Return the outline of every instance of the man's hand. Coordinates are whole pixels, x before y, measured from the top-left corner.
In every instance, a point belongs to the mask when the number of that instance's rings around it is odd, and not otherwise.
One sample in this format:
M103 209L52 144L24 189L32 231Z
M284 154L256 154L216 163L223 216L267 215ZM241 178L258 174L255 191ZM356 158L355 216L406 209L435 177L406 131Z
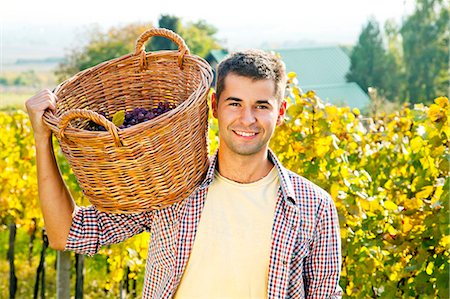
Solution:
M41 91L32 97L27 100L25 104L31 123L34 133L34 137L36 141L43 140L47 140L51 135L51 130L45 124L43 121L43 115L46 110L49 109L54 112L56 112L56 103L57 97L50 90L46 89Z

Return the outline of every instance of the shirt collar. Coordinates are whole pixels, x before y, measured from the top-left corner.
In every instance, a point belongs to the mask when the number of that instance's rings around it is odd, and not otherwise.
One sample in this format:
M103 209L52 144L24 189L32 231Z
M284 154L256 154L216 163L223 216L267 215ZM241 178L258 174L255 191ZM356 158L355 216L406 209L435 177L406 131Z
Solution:
M277 170L279 175L280 185L283 197L286 201L290 203L295 205L297 204L296 199L293 187L290 178L288 171L281 163L271 149L269 149L268 154L269 158L275 166ZM200 189L204 189L210 186L214 178L214 172L217 164L218 156L218 150L216 150L214 154L210 159L210 164L208 168L207 173L205 178L200 186Z

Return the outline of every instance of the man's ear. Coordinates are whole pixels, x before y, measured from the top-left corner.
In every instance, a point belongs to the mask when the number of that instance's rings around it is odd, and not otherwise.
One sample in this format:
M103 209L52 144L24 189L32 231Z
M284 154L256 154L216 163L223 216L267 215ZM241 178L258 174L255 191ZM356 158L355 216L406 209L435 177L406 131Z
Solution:
M284 100L282 100L280 104L279 110L278 113L277 121L277 125L281 125L284 121L284 117L286 112L287 102Z
M215 118L218 118L217 110L218 106L217 100L217 96L216 92L213 92L211 95L211 101L212 113Z

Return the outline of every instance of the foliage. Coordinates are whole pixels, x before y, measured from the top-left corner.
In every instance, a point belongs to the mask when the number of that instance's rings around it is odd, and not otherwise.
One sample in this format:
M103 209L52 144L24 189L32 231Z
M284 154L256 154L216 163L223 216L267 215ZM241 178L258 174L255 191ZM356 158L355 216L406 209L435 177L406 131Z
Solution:
M449 255L450 238L448 213L449 183L449 104L447 98L439 97L430 106L418 105L411 109L405 106L393 114L379 114L373 118L365 118L358 110L325 104L311 92L303 93L296 83L295 74L289 73L288 107L285 123L279 127L270 145L285 166L313 181L328 191L335 200L340 220L343 251L343 271L340 283L347 297L352 298L446 297L448 293ZM38 232L43 226L37 200L37 189L33 139L27 115L22 110L0 111L0 127L3 133L0 142L0 225L13 221L19 224L19 230L28 232L33 228L32 218L37 217ZM96 295L105 298L117 298L126 280L138 282L138 293L142 288L149 234L140 234L120 244L103 248L99 254L86 261L87 272L95 283ZM76 202L81 205L88 205L67 163L55 142L55 151L62 174ZM214 151L218 146L217 121L210 117L210 151ZM26 251L25 244L17 244L17 252ZM102 269L102 273L94 272L93 268ZM17 263L19 273L24 265Z
M182 25L181 21L178 17L169 15L161 15L158 21L158 28L165 28L173 31L179 33ZM177 50L177 45L168 39L163 37L155 36L157 37L152 38L149 46L149 50L153 51L162 50Z
M220 47L217 40L214 36L217 32L216 28L202 20L195 22L189 22L185 25L182 24L181 19L175 16L167 15L161 15L158 24L160 28L167 28L179 34L185 41L191 52L201 57L205 57L213 49L219 49ZM154 37L150 42L149 49L154 50L172 49L177 49L176 45L168 39L160 37Z
M0 128L2 132L0 140L0 218L1 224L6 224L15 219L22 225L31 224L31 218L40 213L36 198L37 198L36 172L35 161L35 152L32 134L27 114L20 110L13 113L0 112Z
M132 23L124 26L112 27L105 32L98 27L91 27L85 34L86 41L73 49L66 57L65 61L59 64L55 73L60 82L70 77L83 70L101 63L130 53L134 53L136 40L145 31L153 27L153 24L137 23ZM204 57L212 49L220 48L214 35L217 31L214 27L202 21L188 23L186 26L183 26L180 19L174 16L162 15L159 21L159 27L171 29L182 36L190 50L194 54ZM177 45L166 38L160 37L151 38L146 48L147 51L152 51L164 49L177 49Z
M448 116L449 108L448 98L439 97L428 107L418 104L412 110L406 107L391 115L381 114L372 119L364 118L357 109L344 108L323 104L311 91L305 94L294 84L295 74L290 73L291 84L286 122L278 128L271 144L285 166L313 181L331 193L336 203L340 219L343 253L343 269L341 285L348 296L355 298L393 298L422 296L446 298L449 291L449 246L450 242L448 213L449 203L449 147L450 129Z
M204 58L206 57L211 50L221 48L216 37L214 36L217 32L216 28L208 24L205 21L201 20L196 22L190 22L180 30L180 34L186 42L187 45L191 52L192 53Z
M384 33L380 32L377 20L370 20L360 34L358 42L352 50L350 71L347 76L347 80L357 82L364 91L369 87L376 88L380 95L392 101L403 101L411 104L420 103L429 103L434 98L446 95L448 91L449 81L449 61L448 57L449 49L449 17L448 0L416 0L414 13L405 17L401 25L397 25L393 20L388 20L384 27Z
M145 31L152 27L152 24L137 23L133 23L124 26L112 27L103 33L99 27L91 27L85 34L86 43L81 42L79 46L74 48L66 57L65 61L60 63L55 73L60 82L70 77L83 70L96 65L102 62L112 59L134 52L136 39Z
M397 62L392 54L386 51L377 20L371 19L364 27L359 37L358 42L352 50L350 56L351 64L350 69L346 77L348 81L356 82L366 93L369 87L377 87L381 94L392 100L399 95L398 89L399 77Z
M20 74L19 76L14 79L13 84L17 86L38 86L40 82L39 83L39 79L37 75L33 70L29 70Z
M449 37L450 33L449 26L449 14L448 1L442 0L416 0L417 2L414 13L405 21L400 31L403 39L404 61L408 87L407 92L407 97L411 103L419 103L427 99L447 94L449 83Z
M0 85L7 86L20 86L37 87L41 85L41 79L38 75L34 70L27 70L29 71L25 71L19 72L15 74L6 74L8 75L3 74L0 77Z

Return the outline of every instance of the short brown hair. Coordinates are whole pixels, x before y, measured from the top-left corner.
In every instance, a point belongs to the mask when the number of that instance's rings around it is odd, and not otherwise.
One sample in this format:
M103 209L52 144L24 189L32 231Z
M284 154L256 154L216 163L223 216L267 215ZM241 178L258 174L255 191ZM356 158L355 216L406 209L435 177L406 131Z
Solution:
M225 79L227 75L231 73L250 78L254 80L262 80L267 79L272 80L275 84L275 95L278 100L283 99L286 85L286 71L284 63L276 55L260 50L252 49L250 50L235 52L226 57L222 62L220 62L217 68L216 93L218 100L225 87Z

